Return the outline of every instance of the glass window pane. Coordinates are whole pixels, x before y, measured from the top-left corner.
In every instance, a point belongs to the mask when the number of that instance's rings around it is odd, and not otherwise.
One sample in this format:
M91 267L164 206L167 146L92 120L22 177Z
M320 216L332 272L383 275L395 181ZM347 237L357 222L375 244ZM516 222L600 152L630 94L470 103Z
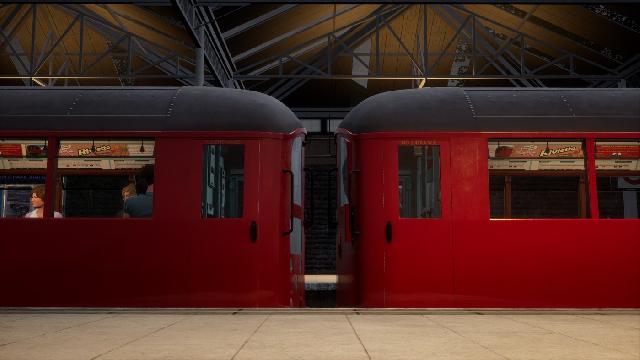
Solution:
M436 218L440 217L441 208L440 201L440 167L439 146L399 146L398 150L399 182L400 218Z
M638 219L640 211L640 176L597 176L597 185L599 208L600 218Z
M65 217L117 217L148 218L152 216L153 208L153 188L155 168L155 141L151 139L62 139L59 146L57 163L60 179L60 187L59 191L61 211Z
M530 140L510 139L491 139L488 143L488 153L490 209L490 218L579 218L588 216L589 211L585 181L586 176L585 157L583 141L575 139L534 139Z
M243 210L244 178L244 145L237 144L230 144L228 145L205 145L204 154L204 181L203 200L202 204L203 208L203 217L210 218L242 218Z
M511 176L512 218L580 218L579 193L579 176Z
M0 218L13 218L24 217L35 209L32 202L33 189L37 186L43 187L45 183L45 175L0 175Z
M505 216L504 210L505 200L504 196L505 190L505 176L489 176L490 198L490 218L504 218Z
M0 139L0 218L18 218L22 217L37 218L43 216L44 204L45 199L44 190L48 148L46 139L6 139ZM33 193L38 194L34 200Z
M291 163L291 169L293 173L294 177L294 203L300 205L302 204L302 174L303 170L302 163L303 163L302 158L302 142L303 144L302 138L298 137L292 142Z
M602 140L596 141L596 166L598 201L600 218L638 219L640 211L640 141L631 139L623 140Z
M130 180L129 176L125 175L69 175L67 176L62 176L62 205L65 217L123 217L123 203L122 190L129 184Z

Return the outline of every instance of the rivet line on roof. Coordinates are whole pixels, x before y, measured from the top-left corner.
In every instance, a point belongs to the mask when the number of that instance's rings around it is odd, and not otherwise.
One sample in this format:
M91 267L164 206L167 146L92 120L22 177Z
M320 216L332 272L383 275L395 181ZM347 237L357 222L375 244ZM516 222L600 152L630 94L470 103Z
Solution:
M575 117L575 113L574 110L571 105L566 98L562 95L561 94L561 98L562 100L568 108L571 113L572 116Z
M463 91L465 96L466 101L471 111L472 115L474 118L476 117L476 113L472 102L466 91Z
M73 110L74 106L78 104L80 99L82 96L82 94L78 94L74 99L71 105L67 110L66 116L67 115L71 115L71 113Z
M171 98L167 111L167 114L170 118L173 108L174 104L178 94L179 94L181 90L179 87L177 90Z

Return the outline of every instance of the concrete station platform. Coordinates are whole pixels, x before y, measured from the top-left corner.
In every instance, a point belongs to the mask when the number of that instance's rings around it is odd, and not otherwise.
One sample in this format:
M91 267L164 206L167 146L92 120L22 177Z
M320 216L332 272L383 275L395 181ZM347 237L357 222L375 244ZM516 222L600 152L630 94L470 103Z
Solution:
M640 310L601 311L597 310L534 311L440 310L289 309L281 310L216 309L194 310L121 310L1 309L0 314L0 359L15 360L54 359L101 359L372 359L568 359L573 360L640 359Z

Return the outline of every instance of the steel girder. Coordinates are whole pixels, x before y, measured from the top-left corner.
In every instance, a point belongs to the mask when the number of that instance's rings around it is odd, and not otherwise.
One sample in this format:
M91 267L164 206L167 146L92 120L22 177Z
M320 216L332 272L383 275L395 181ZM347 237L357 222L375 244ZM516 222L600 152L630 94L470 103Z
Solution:
M266 91L280 98L284 97L302 81L314 79L397 79L419 80L422 87L430 80L458 80L457 85L466 80L508 80L515 86L544 86L547 80L583 80L587 86L607 85L611 86L624 79L636 76L640 70L640 60L636 57L623 63L571 38L565 38L581 50L582 54L570 51L522 31L523 25L529 21L537 6L524 14L518 26L513 28L483 16L462 5L432 5L422 4L422 12L423 34L419 34L423 41L418 41L417 51L411 50L402 38L397 35L390 23L379 14L373 14L363 21L374 21L379 24L366 34L377 40L381 31L388 31L403 50L399 53L380 53L379 46L373 47L377 51L368 53L358 53L353 50L363 41L331 41L345 37L340 31L355 28L352 24L327 35L312 39L277 55L241 67L234 75L234 79L246 81L257 81L280 80ZM348 56L361 63L364 56L375 62L385 56L401 56L411 63L412 71L403 73L382 73L376 63L364 64L370 71L367 75L338 74L331 71L331 61L339 56ZM447 23L455 34L442 51L429 51L430 39L426 34L426 27L432 15ZM453 58L464 59L449 67L446 73L438 70L444 61ZM324 55L304 60L304 55L325 46ZM460 47L451 52L452 45L461 39L465 43L461 52ZM290 70L284 65L295 61L299 66ZM268 47L269 40L259 46ZM339 45L331 49L331 44ZM284 87L288 90L276 90Z
M199 4L190 0L176 0L175 2L182 15L195 43L203 50L206 61L216 79L218 84L223 87L244 88L244 86L240 80L232 77L235 70L235 64L227 47L222 33L219 28L214 15L210 8Z
M279 99L284 99L308 81L319 75L323 78L334 78L341 75L335 75L332 70L332 64L345 52L352 56L368 69L370 64L364 64L359 55L354 53L353 49L365 39L378 30L383 22L390 21L399 15L408 6L404 5L384 5L369 16L355 24L351 24L332 32L326 36L326 42L319 42L325 46L325 51L322 51L309 62L301 62L290 56L285 59L298 63L299 65L293 72L297 77L280 80L265 92ZM285 57L279 57L280 61L278 71L282 73ZM318 39L312 39L311 44L319 44ZM378 76L381 76L378 66Z
M134 85L136 79L175 79L182 84L189 85L193 84L194 75L191 69L195 67L193 59L183 54L193 50L155 29L150 29L183 50L179 51L151 42L132 32L118 19L120 15L110 9L108 5L102 5L111 15L116 23L108 21L85 6L69 4L32 5L14 4L9 16L0 23L0 52L5 48L16 65L18 75L8 74L0 74L0 79L24 79L25 84L54 85L63 80L66 86L71 82L79 85L81 80L117 79L123 85ZM67 23L55 23L50 17L37 13L40 8L45 9L45 5L67 15L72 19ZM90 51L86 38L88 33L99 34L108 46L104 51ZM20 28L31 25L31 38L28 49L22 50L16 38ZM96 72L95 68L110 59L116 71L109 73ZM64 44L72 32L78 39L78 47L70 51ZM44 42L38 45L36 28L47 28L49 31ZM46 22L39 26L38 21ZM20 13L20 18L14 21ZM51 9L47 8L49 15Z

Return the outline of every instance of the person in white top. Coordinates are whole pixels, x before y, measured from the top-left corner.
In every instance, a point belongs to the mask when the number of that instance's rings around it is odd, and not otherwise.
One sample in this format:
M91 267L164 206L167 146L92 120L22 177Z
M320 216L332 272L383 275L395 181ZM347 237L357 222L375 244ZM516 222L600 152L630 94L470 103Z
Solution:
M32 195L31 200L32 206L34 210L26 214L24 218L43 218L44 206L44 201L45 189L44 185L36 185L32 190ZM62 214L58 212L54 212L54 218L63 218Z

